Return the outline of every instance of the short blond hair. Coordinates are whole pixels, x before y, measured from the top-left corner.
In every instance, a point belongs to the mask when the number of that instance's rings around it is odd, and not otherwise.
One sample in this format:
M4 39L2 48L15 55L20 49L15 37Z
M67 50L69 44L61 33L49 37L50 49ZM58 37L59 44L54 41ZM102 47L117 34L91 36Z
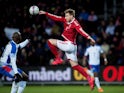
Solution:
M70 8L68 10L67 8L64 12L65 14L68 13L71 15L73 15L75 18L75 10L74 10Z

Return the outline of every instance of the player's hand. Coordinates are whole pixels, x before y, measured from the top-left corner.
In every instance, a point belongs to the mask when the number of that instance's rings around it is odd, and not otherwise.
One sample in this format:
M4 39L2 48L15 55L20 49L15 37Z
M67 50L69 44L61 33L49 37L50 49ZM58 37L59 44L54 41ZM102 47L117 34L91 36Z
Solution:
M46 14L46 12L41 10L39 12L40 15L45 14Z
M95 45L96 42L95 41L93 38L89 37L88 39L90 40L90 44L93 45Z
M104 61L104 65L107 65L108 63L107 58L105 58Z
M31 32L27 32L25 33L24 33L22 37L23 37L23 40L29 39L28 40L30 43L33 39L33 34L32 36Z
M14 78L15 82L18 82L22 80L22 76L21 75L17 73L18 74L15 74Z
M32 42L33 40L33 35L32 34L28 34L26 38L30 41L28 42Z

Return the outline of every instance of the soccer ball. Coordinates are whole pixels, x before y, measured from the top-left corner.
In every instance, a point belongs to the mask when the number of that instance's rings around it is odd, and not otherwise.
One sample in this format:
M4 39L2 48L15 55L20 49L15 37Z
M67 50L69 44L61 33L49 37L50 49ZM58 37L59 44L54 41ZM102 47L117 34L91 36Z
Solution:
M39 13L39 9L38 6L34 5L29 8L29 12L31 15L35 15Z

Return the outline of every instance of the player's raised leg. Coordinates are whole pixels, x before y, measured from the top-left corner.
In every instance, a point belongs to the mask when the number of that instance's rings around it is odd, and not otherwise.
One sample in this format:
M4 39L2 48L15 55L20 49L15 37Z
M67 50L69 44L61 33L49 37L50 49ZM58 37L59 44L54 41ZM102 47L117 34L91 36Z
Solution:
M86 67L84 67L84 68L88 75L91 75L89 76L94 77L94 73Z
M81 67L78 63L71 60L69 60L70 63L73 69L76 70L84 76L86 77L89 83L91 90L95 89L94 88L94 78L88 75L82 66Z
M55 39L48 39L48 45L51 51L55 57L55 59L52 63L52 65L55 65L62 64L63 60L60 58L57 46L57 40Z

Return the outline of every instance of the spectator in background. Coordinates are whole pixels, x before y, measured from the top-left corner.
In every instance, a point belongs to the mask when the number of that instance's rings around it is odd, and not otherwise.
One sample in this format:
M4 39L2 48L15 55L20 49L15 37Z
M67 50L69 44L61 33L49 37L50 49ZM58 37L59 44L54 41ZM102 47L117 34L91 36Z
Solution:
M77 52L78 62L81 63L82 57L83 53L84 55L84 50L82 46L80 45L78 45Z
M108 54L110 47L106 42L105 40L102 45L101 46L101 47L106 55Z
M97 21L98 19L98 18L94 11L92 10L89 15L88 17L88 21L93 22Z
M110 50L108 52L107 58L109 63L107 64L112 65L117 65L117 55L118 55L116 51L115 52L115 47L113 46L111 46Z
M115 21L115 26L117 26L121 25L120 19L120 15L119 17L118 15Z
M120 20L120 16L116 16L118 17L115 19L115 35L118 36L119 40L121 39L123 35L124 29L123 25Z
M117 50L117 47L119 43L119 38L116 36L112 37L112 40L109 41L110 44L115 46ZM111 44L111 42L112 42L112 43Z
M46 34L50 36L51 36L52 32L52 27L51 29L50 25L47 25L45 29Z
M82 9L81 13L79 15L79 20L87 21L88 19L89 14L88 13L85 9Z
M124 50L124 37L122 37L118 47L119 52L120 51Z
M107 26L105 31L107 35L114 35L115 27L114 23L112 22L114 21L109 21L109 22L108 26Z
M29 65L27 61L27 53L26 48L21 49L23 50L19 50L20 53L17 59L19 60L17 61L20 67L21 66L27 65L25 66Z
M98 36L102 37L102 39L106 39L107 37L107 35L105 33L106 28L106 24L105 20L101 20L100 23L101 24L97 27L98 33L97 31Z
M87 23L88 27L88 32L89 30L91 34L92 31L97 31L97 22L98 18L96 14L95 15L95 11L91 10L91 11L88 17L88 25Z
M59 37L60 33L60 27L56 24L54 24L52 28L52 34L54 35L58 35Z
M106 24L105 20L101 20L100 23L100 24L97 29L98 31L98 33L104 33L106 28Z
M38 63L36 64L43 65L44 61L43 59L44 55L44 51L42 46L40 42L37 44L37 46L35 52L35 53L37 57L38 62L37 60Z

